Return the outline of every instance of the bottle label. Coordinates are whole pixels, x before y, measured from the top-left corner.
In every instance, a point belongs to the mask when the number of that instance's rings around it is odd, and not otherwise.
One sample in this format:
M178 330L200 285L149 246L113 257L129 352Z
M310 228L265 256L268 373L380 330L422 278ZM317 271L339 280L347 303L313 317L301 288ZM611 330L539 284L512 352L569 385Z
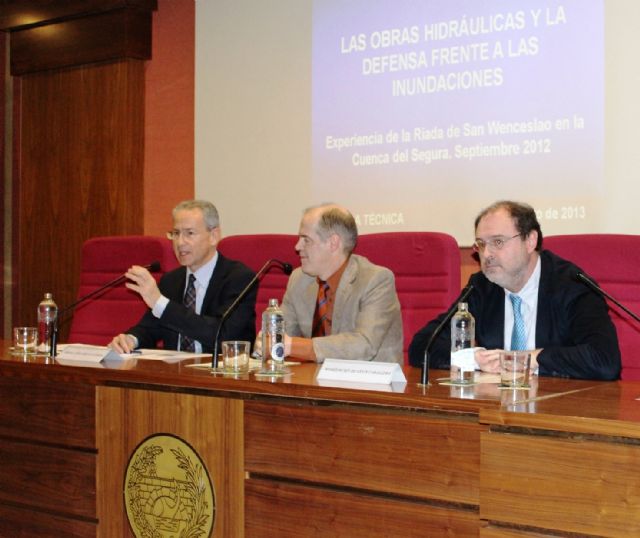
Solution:
M272 359L278 361L282 361L284 360L285 352L284 344L279 342L273 344L271 348L271 355Z

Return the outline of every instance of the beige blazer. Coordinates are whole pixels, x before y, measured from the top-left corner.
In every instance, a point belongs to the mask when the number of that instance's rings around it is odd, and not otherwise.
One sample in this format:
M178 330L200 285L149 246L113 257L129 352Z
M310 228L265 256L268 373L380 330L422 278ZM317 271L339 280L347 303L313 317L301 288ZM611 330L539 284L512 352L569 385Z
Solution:
M364 257L352 254L340 281L335 296L331 335L313 338L313 347L319 363L329 358L403 363L403 334L400 304L396 292L394 275L389 269L372 264ZM306 275L298 267L289 278L282 306L285 319L285 331L291 336L310 337L318 289L317 278Z

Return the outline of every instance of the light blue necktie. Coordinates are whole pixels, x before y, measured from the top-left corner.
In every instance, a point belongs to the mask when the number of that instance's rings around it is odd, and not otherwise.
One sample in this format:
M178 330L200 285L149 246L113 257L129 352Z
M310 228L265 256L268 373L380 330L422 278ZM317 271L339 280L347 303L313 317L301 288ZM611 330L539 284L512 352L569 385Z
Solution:
M514 316L514 321L511 340L511 350L526 350L527 344L525 326L521 311L521 307L522 299L516 295L510 294L509 297L512 303Z

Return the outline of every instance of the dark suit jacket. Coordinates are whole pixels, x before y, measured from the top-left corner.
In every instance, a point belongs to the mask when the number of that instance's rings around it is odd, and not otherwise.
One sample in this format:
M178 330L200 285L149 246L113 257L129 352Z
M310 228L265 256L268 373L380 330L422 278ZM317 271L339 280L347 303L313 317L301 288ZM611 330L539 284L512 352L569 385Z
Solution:
M160 319L156 318L149 309L137 325L125 332L137 336L139 348L154 348L159 341L163 342L164 348L177 350L179 334L184 334L199 341L203 345L203 352L212 352L214 339L222 315L228 306L232 303L254 276L253 272L242 263L228 259L218 253L218 259L204 298L200 315L186 308L182 303L186 282L186 267L181 267L163 275L159 283L160 292L168 298L169 302ZM256 284L227 319L222 327L220 341L232 339L249 341L253 344L255 337L255 304L258 286Z
M539 286L536 328L536 348L544 349L538 356L539 374L562 377L611 380L619 378L621 366L620 353L615 328L608 314L608 308L603 298L574 278L581 269L549 251L542 251L541 255L541 273ZM475 287L468 298L469 308L476 321L476 345L489 349L504 349L504 306L505 296L503 288L487 280L482 272L473 274L468 282ZM429 355L430 368L448 369L450 365L450 327L448 323L432 345ZM446 314L430 322L414 336L409 349L410 363L415 366L422 366L425 348L433 331Z

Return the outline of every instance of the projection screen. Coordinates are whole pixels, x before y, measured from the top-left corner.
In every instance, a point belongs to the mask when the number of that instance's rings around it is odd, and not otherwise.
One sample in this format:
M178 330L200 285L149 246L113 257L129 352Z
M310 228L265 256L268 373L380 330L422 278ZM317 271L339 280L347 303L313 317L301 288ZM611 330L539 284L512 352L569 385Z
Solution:
M196 1L196 196L214 200L222 215L224 233L296 233L302 208L324 201L336 201L352 209L362 233L410 230L442 231L454 235L462 246L473 242L473 219L480 209L501 198L525 201L535 207L545 234L578 233L640 233L640 227L634 213L640 162L636 127L640 122L640 61L640 37L633 24L640 16L640 4L629 0L501 1L453 0L377 0L277 0L267 3L243 0Z

